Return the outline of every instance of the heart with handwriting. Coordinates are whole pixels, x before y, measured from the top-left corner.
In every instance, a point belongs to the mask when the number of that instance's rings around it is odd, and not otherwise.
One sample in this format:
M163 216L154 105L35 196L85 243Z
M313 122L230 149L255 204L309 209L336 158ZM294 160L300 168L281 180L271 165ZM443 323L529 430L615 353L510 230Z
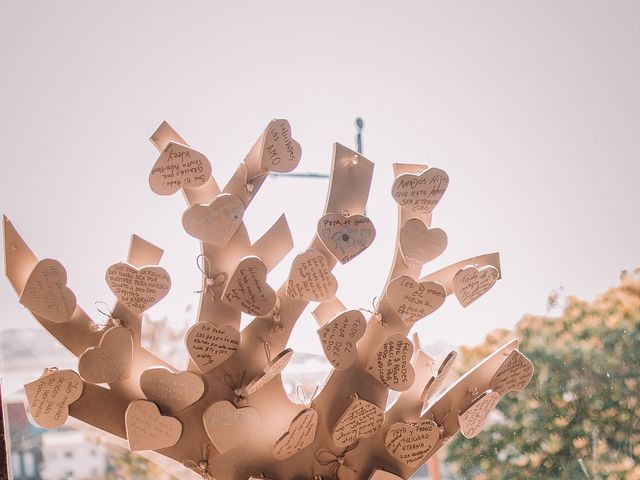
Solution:
M441 228L428 228L420 219L409 219L400 230L399 239L402 255L407 266L412 267L421 267L426 263L436 258L444 252L447 246L448 241L446 233Z
M326 258L323 253L310 249L295 257L290 272L286 290L288 295L292 298L307 301L326 301L334 297L337 290L337 281L335 277L331 272Z
M276 293L267 283L266 279L267 273L267 268L264 264L261 259L255 256L248 256L241 260L226 285L222 294L222 300L232 307L250 315L259 316L266 315L273 310L276 301Z
M177 412L193 404L199 400L204 393L205 388L204 383L201 377L195 373L187 371L173 372L167 368L163 367L153 367L145 370L140 376L140 386L147 399L155 403L163 410L169 412Z
M183 427L180 421L174 417L161 415L159 410L155 403L147 400L133 400L128 406L125 413L125 426L130 451L157 450L169 447L175 445L179 440L182 434Z
M355 215L345 216L340 213L330 213L322 216L318 223L317 233L320 240L331 254L339 261L344 264L354 258L361 253L371 245L375 239L376 231L374 226L370 219L362 215Z
M407 276L402 276L392 280L387 287L386 292L386 297L392 307L399 316L407 323L413 323L431 314L439 308L444 302L446 298L446 292L444 288L441 284L432 281L418 282Z
M21 304L28 308L34 313L56 323L62 323L68 321L76 308L76 298L73 292L66 286L67 280L66 270L61 263L53 259L43 259L36 264L28 278L19 300Z
M245 391L250 395L256 392L274 378L281 373L283 369L287 366L294 353L292 349L286 349L278 354L277 356L270 360L267 366L246 386Z
M223 247L231 240L242 223L245 208L241 201L237 196L227 193L219 194L209 205L197 204L190 207L183 213L182 221L185 231L190 235L206 243L219 247Z
M385 439L385 446L388 452L395 458L412 467L422 464L426 458L436 445L440 437L440 432L437 424L431 420L421 420L421 421L405 423L401 422L394 423L390 428Z
M82 396L83 388L83 382L79 375L71 370L45 370L42 377L24 386L30 413L35 422L43 428L52 429L63 426L69 414L69 405L76 401Z
M86 381L97 384L102 383L109 383L124 380L129 378L132 364L133 346L133 342L131 332L126 327L112 327L104 332L98 346L88 348L79 358L78 370L80 374Z
M315 438L318 419L317 411L312 408L307 408L298 414L291 422L287 432L276 441L273 449L274 457L278 460L283 460L292 456L312 444Z
M475 266L467 266L458 271L453 278L453 290L461 305L466 307L478 299L494 286L499 277L499 271L494 266L489 265L479 268Z
M261 168L268 171L286 173L295 169L300 160L302 151L300 144L292 138L290 123L284 119L274 119L267 127L264 133L264 138L261 153Z
M368 438L372 436L382 428L384 421L384 413L382 409L376 405L361 398L356 398L339 418L332 431L332 439L335 445L339 447L347 447L362 438Z
M419 213L426 214L431 213L443 196L448 186L449 181L449 177L443 170L436 168L430 168L419 174L404 173L398 176L394 182L392 189L392 195L395 201L403 208L413 213Z
M500 399L500 395L498 392L487 390L474 399L465 409L458 414L458 418L461 432L467 438L472 438L478 435L482 430L486 422L487 418L496 406Z
M357 343L364 334L366 327L366 321L363 314L360 310L350 310L341 313L317 331L327 358L336 370L346 369L351 366L357 358Z
M110 266L107 270L105 278L107 284L118 300L131 312L138 315L157 303L166 296L170 289L171 281L168 273L164 268L156 266L148 266L138 269L126 263L121 262Z
M446 357L438 369L437 373L430 378L421 395L422 402L426 403L438 393L442 387L446 378L452 367L457 356L457 352L451 351Z
M240 341L240 332L232 326L228 325L219 326L208 322L199 322L190 328L185 336L185 344L188 352L191 359L202 373L208 373L226 360L237 351Z
M160 195L170 195L185 187L200 187L210 178L212 170L209 160L201 153L187 146L173 142L169 142L154 165L149 176L149 183L152 191Z
M504 362L498 369L491 379L489 385L490 389L497 392L502 396L510 391L520 391L528 384L532 377L534 372L534 366L530 360L518 350L513 350Z
M203 421L206 432L209 438L213 444L220 453L225 453L242 444L248 439L250 435L258 430L260 421L260 417L258 411L252 407L248 407L236 408L230 401L223 400L214 403L207 408L203 415Z
M413 344L403 335L399 334L395 334L388 337L377 350L374 355L367 364L367 371L382 384L395 391L405 391L413 384L415 377L415 372L410 362L413 352Z

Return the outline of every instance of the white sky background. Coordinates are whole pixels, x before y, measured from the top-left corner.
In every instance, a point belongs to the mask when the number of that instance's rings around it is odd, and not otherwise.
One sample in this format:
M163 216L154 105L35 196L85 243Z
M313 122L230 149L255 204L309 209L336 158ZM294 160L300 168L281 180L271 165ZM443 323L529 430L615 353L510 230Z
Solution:
M187 304L196 305L201 274L194 268L198 242L183 232L180 221L185 205L180 194L163 198L150 192L146 177L158 154L147 139L161 121L168 120L193 147L208 155L218 182L224 184L271 118L288 118L304 152L298 171L328 172L334 140L354 148L354 117L364 117L364 154L376 164L368 211L379 233L373 247L346 266L338 266L339 296L349 308L368 307L381 291L391 262L397 213L390 192L393 162L422 162L445 169L452 180L432 222L449 234L449 249L427 268L433 270L477 254L500 251L504 277L489 294L465 310L451 297L445 306L416 326L424 342L477 343L493 328L513 325L525 312L544 313L548 293L557 286L586 299L615 283L621 270L640 266L639 188L640 106L640 2L545 1L441 2L259 2L241 6L232 2L151 2L1 2L0 7L0 139L2 143L0 204L38 256L62 260L80 303L92 314L94 300L114 301L103 279L107 266L126 258L130 235L134 232L166 249L162 264L172 274L173 290L149 314L182 322ZM275 289L285 280L292 256L306 248L324 207L326 180L269 179L245 217L252 238L256 239L285 211L295 239L295 250L268 278ZM8 282L0 281L0 328L37 325L22 308ZM321 352L309 309L297 324L291 343L299 351Z

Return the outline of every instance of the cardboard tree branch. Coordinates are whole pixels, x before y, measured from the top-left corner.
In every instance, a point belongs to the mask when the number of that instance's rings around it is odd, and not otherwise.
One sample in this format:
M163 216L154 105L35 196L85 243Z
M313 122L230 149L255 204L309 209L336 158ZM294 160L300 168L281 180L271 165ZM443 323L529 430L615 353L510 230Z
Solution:
M270 122L222 190L211 174L216 169L205 155L190 145L164 121L150 139L160 153L149 175L150 189L162 196L182 191L187 204L181 220L186 232L200 241L200 253L194 255L203 274L197 322L184 336L190 359L185 371L165 363L140 345L142 313L165 296L171 285L170 275L159 264L163 250L134 235L126 262L114 262L104 277L117 299L107 326L99 330L79 306L67 284L65 268L53 259L38 260L5 216L4 225L7 275L21 301L50 333L79 358L79 372L50 370L25 387L33 418L44 426L59 426L68 415L127 440L132 451L155 451L182 464L205 478L230 479L266 478L283 479L322 477L369 479L408 478L459 429L468 438L478 434L501 396L524 388L534 368L516 349L516 340L501 348L444 391L440 392L456 355L453 351L439 366L424 351L415 351L407 336L413 324L434 313L452 293L465 308L479 298L501 277L498 253L473 257L420 278L422 266L442 254L448 242L445 231L431 227L432 213L445 193L450 179L443 170L415 164L395 164L392 197L398 204L397 239L392 267L374 312L341 304L333 268L364 254L375 238L376 228L365 212L374 164L360 154L335 143L327 200L309 247L294 257L287 281L277 290L271 287L268 274L294 246L284 214L261 237L252 242L242 219L270 172L289 172L297 166L302 152L286 120L277 119ZM280 376L293 354L287 343L295 324L310 302L316 303L313 313L320 326L317 333L333 370L322 390L298 403L289 400ZM401 392L395 403L385 412L389 389ZM256 317L240 332L241 312ZM57 399L58 410L44 408L51 394Z

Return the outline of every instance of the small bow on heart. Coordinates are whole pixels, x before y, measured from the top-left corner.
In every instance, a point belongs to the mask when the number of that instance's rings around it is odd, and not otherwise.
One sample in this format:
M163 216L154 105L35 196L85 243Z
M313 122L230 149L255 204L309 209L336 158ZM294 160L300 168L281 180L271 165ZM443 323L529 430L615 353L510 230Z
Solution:
M323 466L327 466L331 465L331 474L337 479L339 479L339 470L343 467L353 472L357 472L353 467L346 463L345 456L348 452L354 449L359 445L357 441L350 445L339 455L325 449L317 451L315 455L318 463Z
M207 255L201 254L196 257L196 263L197 267L204 276L206 285L203 290L196 291L193 293L201 293L209 291L214 301L216 300L213 290L213 287L218 287L223 285L227 282L228 275L226 272L222 272L212 275L210 271L210 265Z
M208 472L209 462L208 463L209 453L209 446L205 445L203 448L203 454L201 455L202 459L196 462L195 460L190 459L186 459L182 460L182 465L194 471L198 474L205 480L214 480L213 476Z

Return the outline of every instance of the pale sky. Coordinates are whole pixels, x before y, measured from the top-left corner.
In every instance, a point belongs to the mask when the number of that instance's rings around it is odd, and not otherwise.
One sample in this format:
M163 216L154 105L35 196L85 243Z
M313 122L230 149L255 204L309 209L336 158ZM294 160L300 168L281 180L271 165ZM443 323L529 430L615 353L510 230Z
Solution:
M476 344L493 328L513 325L524 313L544 313L549 292L558 286L586 299L616 283L620 271L640 266L639 164L640 130L640 1L622 1L312 2L115 1L97 2L40 1L0 2L0 139L3 145L0 204L38 256L57 258L64 264L80 303L92 314L95 300L114 301L103 279L107 266L125 259L131 233L136 233L167 250L161 264L172 274L172 292L149 313L181 322L186 305L196 305L200 274L194 266L198 243L183 231L180 220L185 204L180 194L163 198L151 192L146 179L158 153L147 139L162 120L170 122L193 147L209 156L217 180L223 186L271 118L287 118L304 151L298 171L329 172L333 141L354 148L354 118L364 118L364 154L376 164L368 212L379 233L372 248L345 266L337 266L340 299L350 308L367 307L382 290L391 262L397 211L390 193L393 162L424 163L447 170L451 181L432 223L448 232L449 248L425 273L478 254L500 251L504 277L489 294L464 310L452 296L440 310L416 325L424 343ZM268 278L275 289L285 280L292 257L307 247L325 203L326 180L269 179L245 217L252 238L257 238L284 211L295 239L295 249ZM7 281L0 281L0 327L34 327L37 323L24 311ZM314 321L307 309L293 332L291 346L298 351L321 352Z

